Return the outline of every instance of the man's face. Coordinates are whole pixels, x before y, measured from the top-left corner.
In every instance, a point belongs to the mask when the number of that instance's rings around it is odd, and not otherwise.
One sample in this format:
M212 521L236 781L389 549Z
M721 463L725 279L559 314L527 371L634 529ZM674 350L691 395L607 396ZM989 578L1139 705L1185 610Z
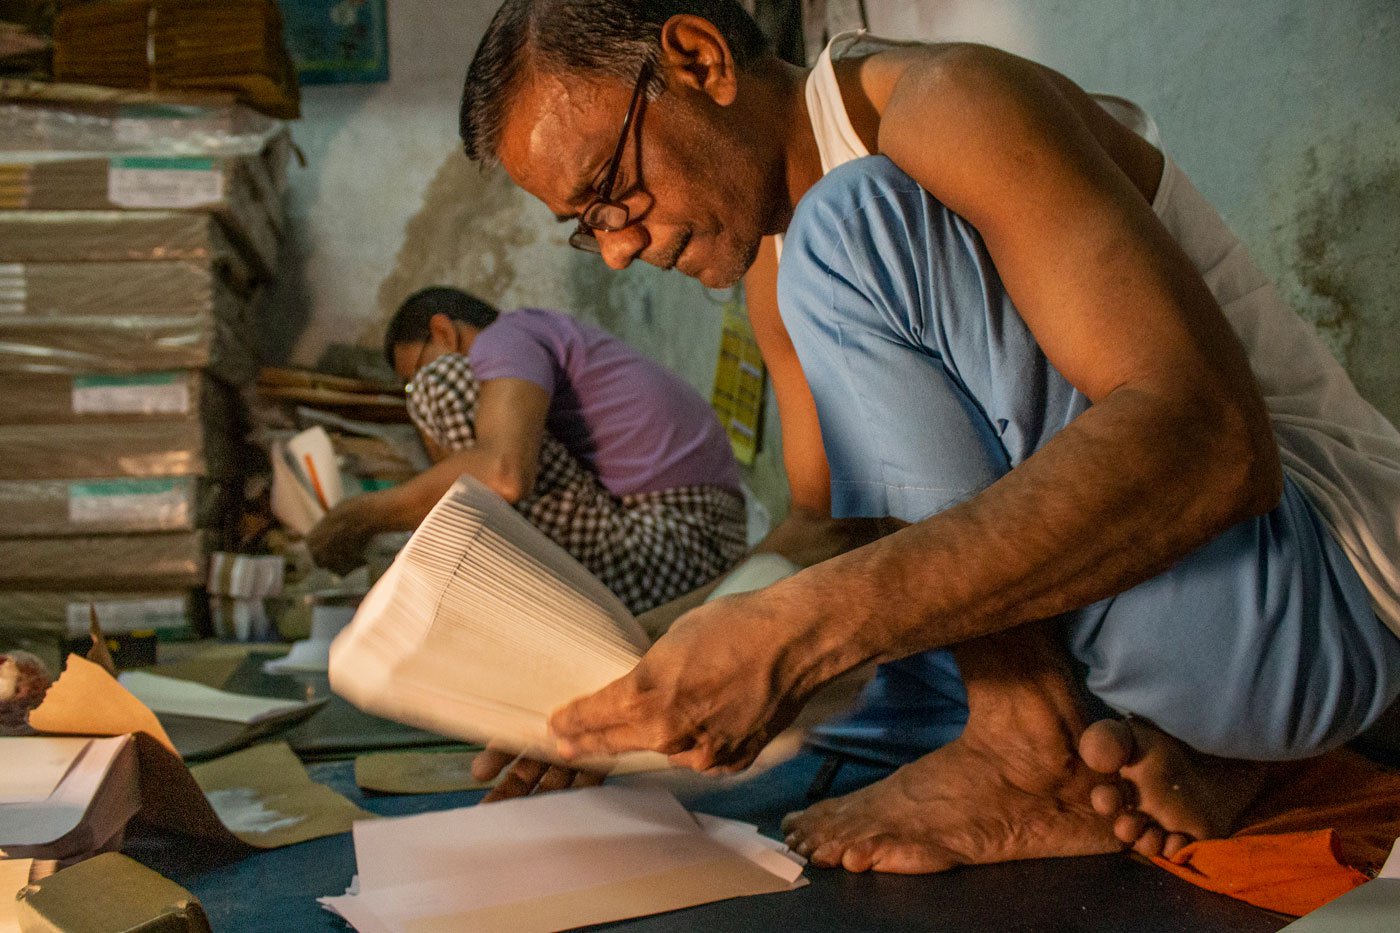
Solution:
M412 380L418 371L447 352L431 335L426 341L401 342L394 344L394 370L406 383Z
M629 131L611 199L627 206L631 222L621 230L596 232L603 257L612 268L621 269L637 258L664 269L675 268L711 287L725 287L737 281L753 261L777 192L765 178L760 162L725 119L731 115L694 88L669 89L646 103L638 124ZM533 74L522 83L507 114L499 153L502 165L516 183L541 201L563 221L572 224L593 199L617 144L633 88L616 79L564 79L548 74Z

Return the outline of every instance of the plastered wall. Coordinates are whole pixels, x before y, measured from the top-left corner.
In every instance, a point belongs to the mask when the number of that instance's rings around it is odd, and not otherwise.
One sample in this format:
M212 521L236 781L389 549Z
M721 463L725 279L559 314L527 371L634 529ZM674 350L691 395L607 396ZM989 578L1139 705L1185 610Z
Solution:
M1400 421L1400 4L1392 0L1271 0L1267 3L1139 0L864 0L872 31L896 37L969 39L998 45L1057 67L1089 89L1129 96L1154 113L1170 152L1223 213L1300 313L1315 323L1373 404ZM464 69L495 4L396 0L391 11L392 80L386 85L306 89L303 120L294 130L309 164L295 173L290 208L295 233L265 339L270 357L313 364L333 341L377 344L379 323L404 295L424 284L457 283L507 307L537 305L564 308L606 326L680 372L707 395L717 351L721 296L675 274L640 268L614 274L563 244L568 231L497 173L470 166L456 151L456 104ZM776 513L786 506L771 405L764 448L749 483Z

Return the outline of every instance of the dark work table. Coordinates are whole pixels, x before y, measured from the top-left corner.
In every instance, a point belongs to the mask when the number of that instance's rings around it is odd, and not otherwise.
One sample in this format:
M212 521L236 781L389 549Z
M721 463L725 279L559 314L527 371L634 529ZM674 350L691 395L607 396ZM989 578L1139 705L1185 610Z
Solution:
M1288 921L1223 896L1203 891L1146 863L1121 854L1085 858L1037 860L955 870L934 876L893 876L807 868L810 885L794 892L731 900L606 926L631 933L805 929L815 931L1112 931L1192 933L1274 931ZM250 855L213 851L171 836L130 839L124 851L192 891L202 901L216 933L255 931L344 931L345 923L316 904L315 897L342 893L356 870L351 836L347 833ZM823 762L816 754L805 754L739 787L683 800L691 809L753 822L773 836L784 813L804 806L804 793ZM355 787L351 760L309 764L310 775L367 810L387 817L466 806L480 799L480 792L405 796L367 794ZM885 773L852 763L841 770L831 792L844 794Z

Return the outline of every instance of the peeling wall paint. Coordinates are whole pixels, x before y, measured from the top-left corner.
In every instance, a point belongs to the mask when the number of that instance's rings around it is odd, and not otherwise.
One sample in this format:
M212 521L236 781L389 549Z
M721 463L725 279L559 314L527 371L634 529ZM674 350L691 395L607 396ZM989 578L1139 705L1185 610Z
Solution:
M1326 156L1330 164L1324 168L1316 147L1307 150L1297 184L1288 190L1296 202L1295 214L1275 230L1275 266L1293 272L1283 279L1288 299L1319 331L1354 378L1360 391L1389 414L1393 421L1400 420L1400 291L1400 154L1379 158L1343 141Z

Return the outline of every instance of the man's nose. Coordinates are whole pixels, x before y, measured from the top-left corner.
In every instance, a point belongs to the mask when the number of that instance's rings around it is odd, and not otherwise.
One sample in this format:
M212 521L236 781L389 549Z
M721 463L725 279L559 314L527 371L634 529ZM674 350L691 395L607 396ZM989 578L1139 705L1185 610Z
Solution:
M616 270L626 269L649 244L650 240L642 223L634 223L615 232L598 231L594 234L598 239L603 257L608 266Z

